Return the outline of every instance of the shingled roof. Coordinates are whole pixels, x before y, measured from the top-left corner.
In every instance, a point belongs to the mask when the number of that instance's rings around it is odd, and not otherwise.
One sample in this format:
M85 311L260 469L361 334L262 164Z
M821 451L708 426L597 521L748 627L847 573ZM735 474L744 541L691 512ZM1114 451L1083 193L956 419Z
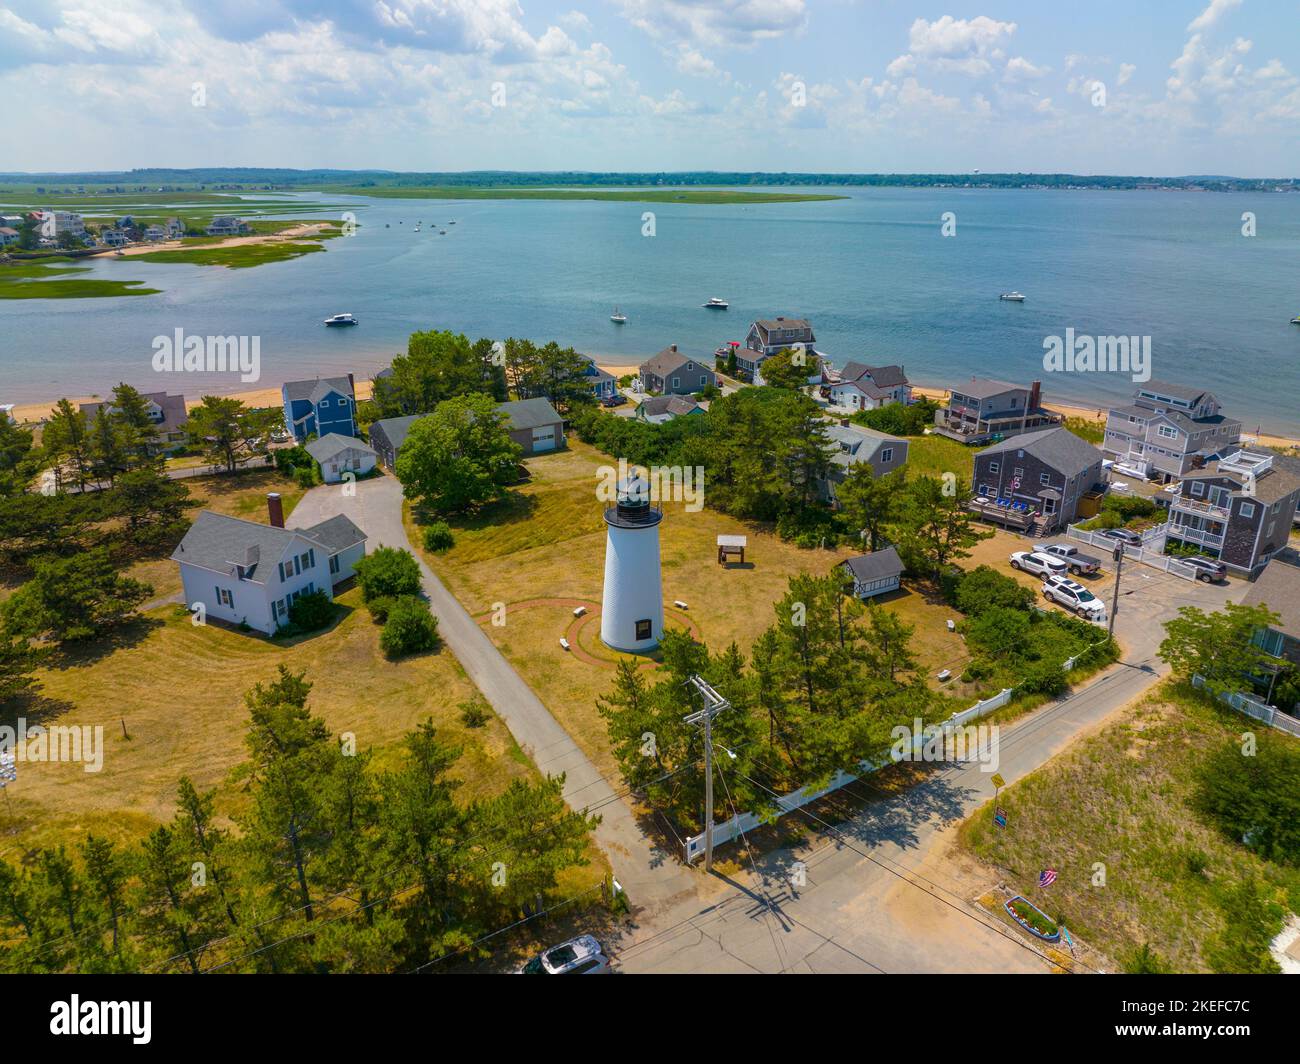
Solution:
M283 557L294 541L304 538L331 554L366 539L365 535L347 516L339 515L316 525L300 529L286 529L204 510L200 512L171 556L174 561L196 565L234 577L240 567L245 568L244 579L260 584L266 584L265 574L260 571L262 560L273 564Z
M1023 450L1051 468L1068 476L1074 476L1102 461L1102 453L1095 447L1063 427L1054 427L1047 430L1015 435L980 451L979 457Z

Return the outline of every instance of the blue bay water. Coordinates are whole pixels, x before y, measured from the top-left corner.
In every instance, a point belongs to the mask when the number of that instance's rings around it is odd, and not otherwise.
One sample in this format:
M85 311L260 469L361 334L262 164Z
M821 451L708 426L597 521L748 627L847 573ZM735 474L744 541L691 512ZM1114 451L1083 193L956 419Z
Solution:
M742 340L750 320L781 315L812 318L820 347L837 362L902 363L915 384L948 386L978 374L1022 381L1043 378L1045 399L1099 406L1133 391L1125 374L1043 374L1043 338L1073 329L1080 335L1151 335L1154 376L1210 387L1251 428L1300 436L1300 327L1288 324L1300 308L1300 195L859 189L839 201L745 206L539 201L430 201L303 196L348 205L361 223L356 235L327 241L325 253L245 270L99 259L87 275L142 280L164 294L140 298L0 301L0 401L23 402L105 393L117 380L194 395L249 389L231 376L154 374L152 338L173 333L260 336L263 384L350 371L365 379L397 353L415 328L450 328L475 337L553 339L611 362L633 364L671 343L706 359L725 340ZM320 320L345 310L362 319L356 329L325 329ZM699 305L715 294L731 301L726 312L706 311ZM1256 213L1258 236L1241 236L1244 211ZM997 294L1015 288L1027 294L1024 305L1000 302ZM957 236L941 236L941 216L956 213ZM654 211L656 236L642 236L644 211ZM620 328L607 320L616 303L630 319Z

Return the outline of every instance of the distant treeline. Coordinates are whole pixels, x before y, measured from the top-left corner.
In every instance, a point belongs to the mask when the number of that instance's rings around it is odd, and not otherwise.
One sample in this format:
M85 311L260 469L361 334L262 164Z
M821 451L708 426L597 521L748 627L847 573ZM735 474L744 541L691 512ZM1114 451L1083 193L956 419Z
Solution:
M249 185L293 189L321 186L376 187L531 187L760 186L970 187L975 188L1201 189L1217 191L1249 191L1300 190L1300 178L1240 178L1220 176L1165 177L1018 173L928 174L851 174L694 171L688 172L527 172L489 171L412 173L387 171L321 169L233 168L166 169L147 168L121 172L69 173L0 173L0 181L26 185L34 184L91 186L118 185L134 190L139 188Z

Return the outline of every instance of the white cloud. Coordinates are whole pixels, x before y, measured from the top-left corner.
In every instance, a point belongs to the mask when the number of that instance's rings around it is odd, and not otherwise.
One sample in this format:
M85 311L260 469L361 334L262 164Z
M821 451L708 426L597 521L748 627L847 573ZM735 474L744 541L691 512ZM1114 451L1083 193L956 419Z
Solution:
M618 0L623 15L636 26L657 39L669 39L697 46L751 47L761 41L797 34L805 28L808 18L805 0L636 0Z
M1231 11L1240 6L1242 0L1210 0L1209 5L1194 19L1187 26L1188 32L1197 33L1210 28L1218 22Z
M1049 72L1049 68L1036 65L1023 57L1017 56L1009 60L1005 69L1005 76L1012 80L1024 80L1041 78Z
M1119 68L1117 76L1117 84L1121 86L1125 85L1131 78L1136 69L1135 65L1126 63L1122 63Z

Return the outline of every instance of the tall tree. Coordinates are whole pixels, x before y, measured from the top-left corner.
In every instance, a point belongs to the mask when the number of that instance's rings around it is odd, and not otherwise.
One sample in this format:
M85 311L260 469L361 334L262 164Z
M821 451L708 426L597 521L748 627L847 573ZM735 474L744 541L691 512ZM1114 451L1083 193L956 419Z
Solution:
M100 547L65 558L49 558L35 562L33 577L0 606L9 633L32 638L50 638L61 642L89 640L126 621L153 590L150 585L122 576L110 559L107 549Z
M1255 641L1257 632L1279 623L1279 615L1264 606L1250 606L1228 603L1222 611L1208 612L1193 606L1180 607L1176 617L1164 623L1166 635L1157 652L1180 678L1189 681L1197 674L1201 677L1207 690L1216 695L1249 689L1251 677L1264 674L1264 667L1273 660Z
M909 481L900 499L891 533L909 567L917 571L930 572L936 579L949 564L969 556L971 546L994 535L993 531L981 529L966 505L969 494L969 487L958 480L950 489L936 477L922 476Z
M868 550L875 552L883 546L886 529L895 521L899 508L899 501L905 493L907 484L905 470L901 469L881 477L876 477L870 462L858 462L851 466L835 492L846 525L865 534Z
M488 395L457 396L442 403L434 413L412 424L394 468L408 498L419 499L436 511L455 512L476 507L503 496L508 485L515 481L522 450L510 437L505 418Z
M250 409L240 400L231 397L203 396L201 404L189 412L188 431L191 439L199 443L210 460L224 464L228 472L233 472L238 464L250 458L267 453L270 433L282 419L282 413L276 409Z
M74 407L65 397L58 401L42 432L42 449L55 472L58 481L61 485L70 473L78 488L83 487L90 477L92 462L92 449L86 415Z

